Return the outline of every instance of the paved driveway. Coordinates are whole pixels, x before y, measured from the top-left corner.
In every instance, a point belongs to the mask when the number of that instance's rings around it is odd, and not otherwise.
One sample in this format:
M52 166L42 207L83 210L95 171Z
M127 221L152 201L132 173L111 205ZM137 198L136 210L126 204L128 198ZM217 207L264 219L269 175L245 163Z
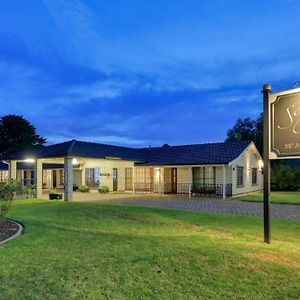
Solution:
M194 198L190 199L176 196L160 196L162 197L141 194L137 195L133 195L124 193L120 194L112 194L102 195L95 193L84 194L80 193L81 194L75 194L75 199L76 201L118 205L125 205L149 207L164 208L169 208L192 211L202 211L214 213L255 216L263 216L263 203L245 202L233 200ZM272 204L271 211L273 218L292 220L300 220L300 205Z

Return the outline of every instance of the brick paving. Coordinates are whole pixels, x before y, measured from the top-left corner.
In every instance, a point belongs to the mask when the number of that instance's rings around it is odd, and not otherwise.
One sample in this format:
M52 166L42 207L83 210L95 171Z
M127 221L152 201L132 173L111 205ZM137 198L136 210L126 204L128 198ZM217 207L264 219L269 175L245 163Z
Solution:
M149 207L162 208L171 208L180 210L195 211L203 211L213 213L228 214L252 216L256 216L263 217L263 207L262 203L248 202L233 200L212 199L204 198L193 198L189 199L184 197L174 196L155 196L142 194L134 195L123 193L101 195L97 193L81 194L74 194L75 201L89 202L116 205L125 205ZM271 213L273 218L291 220L300 220L300 205L272 204L271 207Z

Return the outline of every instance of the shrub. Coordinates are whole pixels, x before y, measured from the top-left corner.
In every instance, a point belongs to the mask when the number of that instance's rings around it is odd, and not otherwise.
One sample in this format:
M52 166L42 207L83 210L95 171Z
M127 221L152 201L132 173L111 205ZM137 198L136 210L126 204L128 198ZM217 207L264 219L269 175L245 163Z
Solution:
M98 189L99 194L100 193L108 193L109 191L109 187L104 185L102 186Z
M271 189L275 191L299 191L300 189L300 169L295 167L285 166L287 165L278 164L280 165L276 165L271 168Z
M16 182L13 180L11 180L7 182L0 182L0 222L4 218L6 214L9 210L11 206L16 188Z
M89 189L87 185L80 185L78 189L80 192L84 193L89 192Z
M35 193L35 189L34 185L29 185L31 186L24 185L23 187L22 185L22 190L23 194L27 199L29 198L33 198Z
M56 188L51 188L49 192L50 196L52 194L58 194L58 190L57 192Z

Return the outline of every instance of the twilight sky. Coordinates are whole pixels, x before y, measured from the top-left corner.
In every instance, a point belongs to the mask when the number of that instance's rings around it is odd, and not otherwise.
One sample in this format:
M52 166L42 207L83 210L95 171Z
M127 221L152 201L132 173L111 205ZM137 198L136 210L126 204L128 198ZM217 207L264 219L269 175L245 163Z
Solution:
M111 0L107 1L91 0L0 0L0 114L20 114L36 125L38 132L51 143L74 139L133 146L211 142L224 140L227 130L240 117L257 117L262 109L262 99L260 91L263 83L270 82L274 91L292 87L300 78L300 1L283 0L262 1L212 0L208 1L192 0Z

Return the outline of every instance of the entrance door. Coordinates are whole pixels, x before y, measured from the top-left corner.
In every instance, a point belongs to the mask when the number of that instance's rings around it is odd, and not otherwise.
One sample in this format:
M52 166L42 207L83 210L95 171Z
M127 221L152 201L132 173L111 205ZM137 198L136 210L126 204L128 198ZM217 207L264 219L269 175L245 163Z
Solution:
M171 171L171 192L176 194L177 192L177 168L172 168Z
M113 191L118 191L118 170L117 168L113 168Z
M57 171L55 170L52 171L53 177L52 175L53 181L53 188L56 188L57 186Z

